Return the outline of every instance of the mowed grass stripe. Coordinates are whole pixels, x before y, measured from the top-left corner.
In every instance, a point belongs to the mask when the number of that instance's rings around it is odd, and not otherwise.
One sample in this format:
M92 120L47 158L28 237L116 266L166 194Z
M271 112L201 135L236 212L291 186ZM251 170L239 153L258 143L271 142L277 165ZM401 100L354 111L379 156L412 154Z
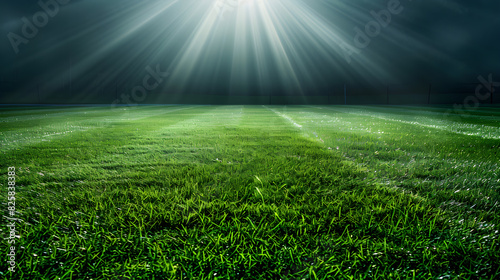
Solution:
M10 130L28 129L30 128L43 126L46 123L53 123L56 121L74 121L74 119L88 120L95 119L99 119L108 120L104 118L108 116L112 118L118 118L120 115L123 119L128 116L130 111L135 111L135 116L139 115L138 112L142 112L145 114L150 115L156 111L161 113L171 106L124 107L102 106L104 107L87 107L81 108L81 107L70 109L64 107L63 112L53 110L49 113L43 111L36 114L19 114L9 117L3 117L0 119L0 123L3 123L3 131Z
M444 105L413 106L397 105L377 105L375 106L371 106L369 107L379 108L398 109L416 111L429 112L438 114L449 115L457 115L464 118L471 117L479 117L500 116L499 108L482 105L476 108L467 108L458 106L456 109L454 106Z
M368 109L344 108L336 106L334 107L317 107L321 109L324 108L351 114L355 114L372 118L377 118L388 121L397 122L420 126L433 129L439 129L441 130L473 137L479 137L487 139L500 139L500 127L497 127L486 125L469 124L464 121L462 122L458 122L443 118L444 119L425 117L409 117L402 114L397 115L393 114L376 112L371 108ZM495 123L497 122L489 122L485 120L486 124Z
M500 207L498 190L500 186L498 171L500 167L498 141L473 138L416 126L385 121L381 119L309 108L305 110L300 108L286 108L287 114L304 125L302 129L319 136L324 145L338 149L345 157L370 170L371 175L377 177L379 182L431 199L435 205L455 211L461 215L465 212L474 213L471 217L475 220L479 217L488 220L494 219L494 214Z
M18 117L24 115L29 115L33 114L34 115L52 113L63 113L66 111L73 111L78 112L78 110L88 110L92 108L98 109L99 108L108 108L109 106L96 107L94 106L55 106L51 107L37 106L21 106L11 107L3 105L4 106L0 106L0 116L11 117Z
M121 121L130 121L131 110L135 119L147 118L155 115L159 115L184 109L190 107L150 107L146 108L140 107L135 108L123 107L115 110L97 111L89 110L93 114L87 114L87 111L78 112L78 115L68 118L68 112L49 118L34 120L30 120L19 123L11 123L3 125L0 134L2 138L1 141L4 152L14 149L19 149L23 147L46 141L50 141L55 138L67 136L78 132L105 127L112 122Z
M70 116L84 114L84 113L89 114L98 113L104 111L109 113L110 106L104 106L102 107L65 107L57 109L45 109L33 110L25 109L27 110L17 111L11 112L0 109L0 123L19 122L27 122L41 119L54 118L58 118L64 116Z
M154 119L160 119L166 123L178 121L178 116L184 116L178 113L183 110L188 110L196 107L191 106L183 106L179 107L168 107L161 110L150 108L151 112L147 112L148 108L142 108L139 110L132 110L113 116L113 113L108 113L98 118L88 120L97 125L89 125L84 131L74 131L72 135L64 134L60 137L53 137L49 141L30 143L25 145L21 145L14 150L5 151L2 157L2 165L5 165L10 160L11 164L27 164L23 155L30 154L32 159L39 162L48 162L59 161L63 163L67 161L71 161L80 163L85 161L90 158L96 159L96 155L100 153L112 153L118 147L125 147L130 139L141 138L144 132L149 130L156 129L157 125L152 125ZM45 128L57 125L62 121L57 119L46 124ZM175 118L165 117L165 114L177 113Z
M500 129L498 121L498 117L491 116L478 118L466 118L467 115L446 114L431 114L408 112L403 110L401 111L395 109L389 110L385 110L371 107L367 110L366 107L352 107L356 109L353 113L369 115L383 119L396 121L433 128L432 127L456 133L472 136L478 136L492 139L496 139L500 138Z
M496 127L500 126L499 120L500 116L500 112L491 113L487 113L483 111L465 111L465 114L456 114L449 110L443 110L435 112L424 109L418 109L414 108L412 109L405 107L401 108L398 106L371 106L369 109L370 112L376 112L389 115L393 115L403 119L404 118L417 120L427 119L439 122L444 121L454 123L476 125L480 126L482 128L486 126ZM352 106L352 108L365 110L368 107L358 106ZM480 112L483 114L478 114Z

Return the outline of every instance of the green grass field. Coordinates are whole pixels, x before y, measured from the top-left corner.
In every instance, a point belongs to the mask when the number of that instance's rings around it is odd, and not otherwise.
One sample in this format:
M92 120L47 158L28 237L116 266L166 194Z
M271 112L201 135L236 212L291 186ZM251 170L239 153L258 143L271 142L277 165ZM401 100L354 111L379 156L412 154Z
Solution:
M3 216L0 238L9 238L7 200L8 167L16 167L16 246L16 273L7 272L8 243L2 246L1 276L8 279L500 279L500 107L482 107L464 114L449 113L446 107L318 106L147 106L126 108L90 107L0 108L1 176Z

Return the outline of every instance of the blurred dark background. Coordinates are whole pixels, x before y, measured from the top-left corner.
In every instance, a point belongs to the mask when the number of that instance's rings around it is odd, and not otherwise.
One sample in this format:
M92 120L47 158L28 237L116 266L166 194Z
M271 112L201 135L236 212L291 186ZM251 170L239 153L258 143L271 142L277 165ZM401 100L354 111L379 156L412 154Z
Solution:
M133 104L137 103L248 104L477 104L499 103L500 76L500 1L433 0L376 0L372 1L324 0L173 0L109 0L69 0L13 1L5 0L0 3L0 104Z

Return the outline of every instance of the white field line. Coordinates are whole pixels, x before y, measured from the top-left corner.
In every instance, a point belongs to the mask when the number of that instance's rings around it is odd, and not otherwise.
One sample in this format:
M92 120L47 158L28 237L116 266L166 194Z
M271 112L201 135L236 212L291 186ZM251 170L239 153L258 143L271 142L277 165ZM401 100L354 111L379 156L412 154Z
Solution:
M500 181L497 177L498 163L494 162L477 161L468 159L464 160L453 161L447 160L446 163L455 166L452 168L464 170L464 172L470 172L471 174L477 170L486 166L492 170L481 176L476 180L489 180L493 182L499 183ZM379 176L380 173L375 173L378 183L382 186L394 191L402 192L415 198L422 200L426 200L426 199L404 188L398 187L399 181ZM460 181L456 178L450 178L436 183L445 184L449 186L453 185L458 191L469 188L468 183ZM350 163L363 169L368 168L355 162L355 155L349 155L342 153L342 156ZM308 116L318 116L314 120L327 118L331 119L338 120L339 118L314 112L308 112ZM347 121L341 121L343 127L347 127L351 126L351 123ZM306 122L306 130L308 121L302 120ZM401 150L408 154L408 152L402 149ZM316 108L323 110L326 108ZM412 161L406 164L412 164ZM477 169L475 169L477 165Z
M302 132L305 137L314 139L319 142L324 143L324 140L317 133L313 131L312 133L314 136L313 138L308 132L312 131L308 129L303 130L303 126L300 124L299 124L289 116L285 114L279 112L275 110L263 105L263 107L273 112L279 116L287 120L296 127L301 129ZM330 147L328 147L328 149L333 149Z
M75 132L83 132L94 129L102 128L102 126L79 126L76 124L80 124L86 121L78 121L76 122L69 122L56 127L53 125L48 125L44 127L40 127L24 130L19 130L4 132L0 132L0 136L1 138L0 143L3 151L9 151L18 148L23 148L31 145L35 145L41 142L51 141L59 137L67 136ZM136 118L126 119L117 119L123 117L123 115L116 116L113 118L106 118L95 120L103 124L114 121L133 121L146 118L188 109L196 107L197 106L190 106L192 107L180 108L155 114L147 114ZM172 106L167 108L173 108ZM48 134L47 131L51 131ZM22 136L24 134L27 136Z
M286 119L290 122L295 126L299 128L303 128L301 127L303 126L297 123L290 117L273 109L266 107L268 106L262 106L265 108L273 112L279 116Z
M464 109L465 114L464 112L463 116L477 116L479 115L474 115L472 114L479 113L494 113L498 114L499 112L500 107L495 109L494 107L479 107L476 109L469 109L471 110ZM398 107L394 107L403 110L406 108L412 109L423 110L436 113L439 114L445 114L447 113L445 112L449 110L449 108L444 108L434 107L434 109L438 109L447 110L440 113L441 112L435 112L430 110L431 108L415 106L404 106L400 108Z
M395 107L396 108L377 108L380 109L387 110L386 114L391 114L398 115L398 112L411 113L415 114L414 118L415 117L422 117L422 115L429 115L430 118L431 115L441 117L448 115L453 118L463 118L489 120L497 120L500 118L497 116L486 116L476 115L464 113L465 114L455 115L451 114L446 111L440 112L431 111L427 109L422 110L417 110L421 108L414 106L409 106L408 109ZM355 109L362 110L361 106L353 106ZM447 121L455 122L460 124L460 122L451 119ZM415 108L416 110L410 109ZM407 116L410 117L412 116Z
M441 125L432 125L424 124L420 122L416 121L408 121L387 117L381 116L371 113L355 112L349 111L354 109L345 110L338 108L328 108L309 106L309 107L322 110L325 109L332 110L340 112L369 117L376 118L388 121L392 121L397 122L431 128L447 131L453 133L460 134L468 136L477 136L486 139L500 139L500 128L488 126L481 126L470 124L461 124L459 123L440 120L434 120L437 122L444 123L448 123ZM467 129L477 130L481 130L488 129L494 131L487 134L483 132L479 132L461 131L464 130L469 130ZM453 129L452 127L454 125L460 128L458 129Z
M27 114L17 116L1 117L0 113L0 123L4 123L22 121L28 121L42 119L46 119L65 116L71 117L72 116L87 117L91 117L95 114L110 112L123 112L124 113L132 112L137 109L143 109L147 108L150 109L154 108L156 110L161 109L172 108L176 106L165 106L163 107L159 106L137 107L123 107L111 108L111 111L110 111L110 107L100 107L72 108L78 111L71 111L72 109L65 108L61 108L61 110L49 109L32 110ZM36 112L40 112L43 114L36 114ZM150 110L145 111L150 113Z
M426 200L425 198L418 195L406 189L399 187L397 187L398 182L395 180L389 180L388 178L380 177L377 174L376 178L379 186L384 187L388 190L405 194L422 201ZM347 153L342 153L341 156L346 159L345 163L351 165L355 168L358 168L366 170L366 167L356 162L355 158L350 157ZM324 108L316 107L312 106L308 106L306 107L310 107L324 110ZM311 114L315 115L319 115L320 114L314 113ZM333 117L327 116L331 119ZM339 118L335 118L333 119L337 119Z
M89 115L97 113L102 113L106 111L100 110L95 110L95 108L88 108L90 109L83 111L85 110L74 112L69 111L65 112L54 112L54 110L46 110L48 111L44 112L41 110L36 110L42 112L42 114L28 114L19 116L15 116L5 117L0 118L0 123L4 123L22 121L27 121L57 117L64 116L78 115L82 115L83 116L88 114ZM69 109L64 109L67 110Z

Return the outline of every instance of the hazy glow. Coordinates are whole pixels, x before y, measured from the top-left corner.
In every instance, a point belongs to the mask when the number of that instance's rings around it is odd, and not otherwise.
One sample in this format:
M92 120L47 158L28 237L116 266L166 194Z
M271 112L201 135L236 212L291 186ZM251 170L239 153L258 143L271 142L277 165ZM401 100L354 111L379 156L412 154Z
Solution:
M47 47L38 47L23 61L39 60L47 54L56 52L60 49L71 50L71 77L80 77L81 83L85 84L84 76L99 73L105 77L98 84L123 84L119 91L129 90L141 82L146 73L145 68L158 66L171 75L154 90L162 93L175 94L194 93L267 94L278 92L289 94L307 94L313 91L331 87L333 81L360 83L364 80L372 82L397 80L401 71L395 71L388 49L385 45L407 52L417 49L423 53L439 56L449 63L454 61L442 52L435 49L425 40L408 37L403 28L399 28L396 18L390 23L392 28L383 29L368 48L358 48L354 46L355 28L373 20L370 11L360 9L359 1L335 0L316 1L296 0L192 0L108 1L89 0L70 3L61 14L69 15L81 11L105 11L89 18L83 23L76 22L69 24L75 32L55 43L47 43ZM46 72L46 80L59 74L50 73L61 71L52 69ZM384 48L376 42L384 42ZM67 63L60 69L68 69ZM422 55L422 60L431 59ZM93 84L97 80L89 77Z
M345 66L345 61L342 61L344 40L332 24L318 16L313 9L302 1L294 0L285 1L279 0L272 1L256 0L228 1L213 0L212 8L204 12L197 11L201 16L198 24L187 44L180 54L180 58L171 69L174 75L169 84L175 84L180 92L192 81L194 73L207 69L218 63L224 63L225 59L230 58L230 80L217 81L229 85L231 92L243 91L250 86L257 86L261 90L265 90L266 85L273 83L278 83L289 92L303 93L302 83L310 84L314 83L318 75L324 75L310 70L315 64L309 56L321 54L323 63L326 59L331 66L338 65L338 70ZM225 53L218 53L218 49L224 49Z

